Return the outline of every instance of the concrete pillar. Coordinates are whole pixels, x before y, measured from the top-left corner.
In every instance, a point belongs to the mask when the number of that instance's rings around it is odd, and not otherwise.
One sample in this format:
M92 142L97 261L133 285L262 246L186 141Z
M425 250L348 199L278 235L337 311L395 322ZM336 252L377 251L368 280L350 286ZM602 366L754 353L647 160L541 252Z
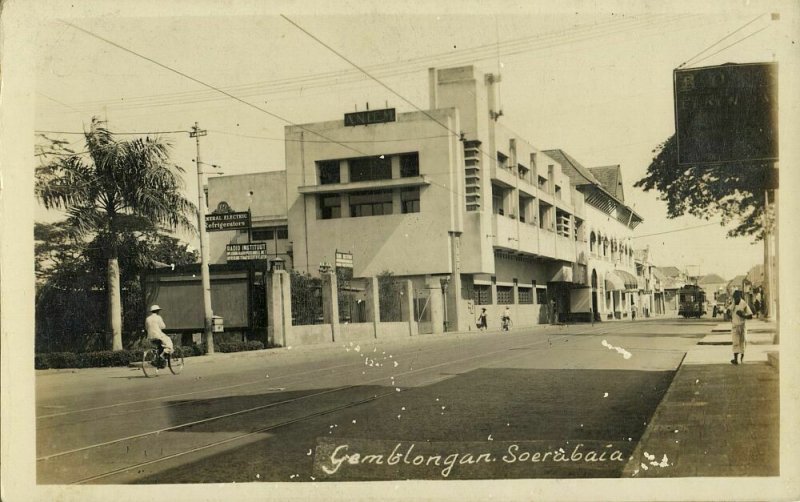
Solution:
M339 333L340 327L339 323L337 278L334 272L325 272L321 274L322 284L323 314L323 322L331 325L331 335L334 342L339 338Z
M413 336L418 334L418 326L414 314L414 291L412 282L409 280L405 280L403 286L403 292L402 315L408 322L409 332L409 336Z
M372 322L374 337L378 339L378 331L380 320L379 287L377 277L372 277L367 280L365 291L366 295L366 312L367 320Z
M284 270L271 271L267 276L267 285L266 290L268 315L267 338L267 344L272 346L276 345L287 346L287 336L291 327L292 320L291 305L291 291L289 274Z
M426 281L426 287L428 290L430 296L429 307L431 316L432 330L433 334L443 333L444 329L444 306L441 287L439 278L435 277Z

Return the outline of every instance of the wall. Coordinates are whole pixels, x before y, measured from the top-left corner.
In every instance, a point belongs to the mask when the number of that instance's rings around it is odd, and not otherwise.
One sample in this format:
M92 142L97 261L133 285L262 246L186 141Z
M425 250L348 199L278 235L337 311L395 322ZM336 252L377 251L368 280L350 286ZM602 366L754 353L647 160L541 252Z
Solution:
M294 263L297 269L315 273L320 262L333 263L335 250L352 251L354 259L354 275L358 277L373 276L387 270L397 275L417 275L449 272L451 268L448 231L462 231L460 211L465 201L457 195L463 193L463 151L459 140L420 112L397 115L397 122L345 128L342 120L312 124L303 127L343 141L357 142L359 153L334 143L300 141L304 138L312 139L314 135L295 126L286 127L286 145L289 221L289 233L293 242ZM300 194L297 187L318 185L315 162L373 155L389 155L419 151L420 174L429 183L420 188L420 213L351 218L346 217L325 220L317 218L317 196ZM458 130L457 112L452 109L429 112L435 119L446 124L453 130ZM409 138L401 141L381 142L382 138ZM349 208L343 206L341 211L349 216Z

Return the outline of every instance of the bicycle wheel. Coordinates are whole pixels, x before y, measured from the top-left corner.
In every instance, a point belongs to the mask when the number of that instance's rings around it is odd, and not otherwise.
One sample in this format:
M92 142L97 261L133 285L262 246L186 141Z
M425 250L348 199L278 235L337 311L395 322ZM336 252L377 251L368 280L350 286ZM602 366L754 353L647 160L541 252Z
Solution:
M156 350L149 349L144 351L143 355L142 364L142 369L146 377L151 377L158 376L159 369L157 365L156 356Z
M184 360L182 352L180 348L175 348L172 353L168 357L168 365L170 370L172 374L177 375L181 373L183 369L184 365Z

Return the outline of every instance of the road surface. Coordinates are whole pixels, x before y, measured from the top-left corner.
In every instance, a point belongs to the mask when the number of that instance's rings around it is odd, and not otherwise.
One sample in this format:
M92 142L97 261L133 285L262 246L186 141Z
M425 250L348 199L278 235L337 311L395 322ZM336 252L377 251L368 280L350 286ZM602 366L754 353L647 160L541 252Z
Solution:
M494 332L429 335L397 340L372 340L187 359L183 374L145 378L139 369L113 368L37 372L37 483L49 484L190 483L271 481L302 482L361 480L550 478L619 477L689 347L710 331L711 320L650 319L574 326L545 326L502 333Z

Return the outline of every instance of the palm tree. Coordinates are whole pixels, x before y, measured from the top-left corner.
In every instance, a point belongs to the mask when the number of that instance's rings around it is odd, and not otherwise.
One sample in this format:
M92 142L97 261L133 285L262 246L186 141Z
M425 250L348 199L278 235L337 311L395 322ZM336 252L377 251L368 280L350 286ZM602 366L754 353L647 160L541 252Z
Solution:
M170 144L158 138L147 137L118 142L102 120L93 117L89 131L85 132L86 151L79 154L66 155L50 152L39 155L44 157L55 156L56 160L44 163L36 169L35 195L47 209L63 209L66 213L68 226L76 237L93 236L104 252L107 263L108 329L113 335L112 350L122 350L122 312L120 286L119 253L122 234L138 227L145 228L154 224L166 229L194 231L195 206L182 195L184 184L181 174L184 170L169 161ZM50 142L58 149L58 142Z

